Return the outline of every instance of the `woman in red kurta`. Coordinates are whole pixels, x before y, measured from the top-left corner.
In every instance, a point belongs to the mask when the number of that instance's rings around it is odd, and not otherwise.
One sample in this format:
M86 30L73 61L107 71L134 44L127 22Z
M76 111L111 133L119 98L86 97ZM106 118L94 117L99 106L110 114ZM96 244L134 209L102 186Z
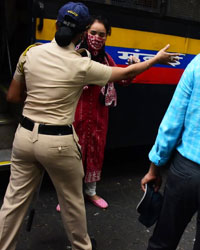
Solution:
M82 149L82 154L83 164L85 171L85 176L84 180L85 184L84 190L87 197L93 204L101 208L107 208L108 204L104 199L96 195L96 182L100 180L104 157L104 152L108 127L108 116L109 106L117 106L117 97L114 83L109 83L104 87L100 87L96 85L89 85L85 87L81 96L76 110L74 126L79 138L79 142ZM109 54L105 52L105 43L107 36L111 34L111 28L106 19L100 16L92 18L89 27L82 42L78 47L79 49L84 48L90 52L92 60L111 66L116 66L115 62ZM120 84L128 85L132 79L120 81ZM134 63L139 61L139 59L132 57L131 59ZM60 211L59 204L56 209Z
M95 205L101 208L105 208L108 207L108 203L103 199L96 195L96 182L100 180L104 157L104 152L108 127L108 116L109 106L116 106L117 102L117 98L116 91L114 87L114 83L108 83L106 87L101 87L94 85L89 85L84 88L83 92L78 104L75 116L75 121L74 126L79 138L79 142L82 148L82 155L85 172L85 193L91 202ZM111 66L116 66L116 65L111 56L105 52L105 43L107 36L111 34L111 28L106 19L99 16L92 19L87 33L84 40L80 46L80 48L86 48L90 52L92 60ZM121 84L127 84L132 81L122 81Z

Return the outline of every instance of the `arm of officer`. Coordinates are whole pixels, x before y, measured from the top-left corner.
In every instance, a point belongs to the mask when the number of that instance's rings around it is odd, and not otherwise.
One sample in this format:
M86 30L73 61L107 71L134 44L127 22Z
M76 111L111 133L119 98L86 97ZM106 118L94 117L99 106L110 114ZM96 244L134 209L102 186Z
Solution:
M24 101L26 97L26 87L25 82L20 82L16 80L13 77L13 80L11 82L7 95L7 101L9 102L16 103L20 103L24 102Z
M26 88L24 70L24 66L26 59L26 53L30 47L30 45L21 55L18 61L14 75L9 87L9 89L7 95L7 101L14 103L23 103L26 97Z
M112 82L123 80L127 79L132 78L148 69L155 64L159 63L160 64L167 64L178 61L177 60L177 56L180 54L176 53L170 53L166 52L170 45L169 44L162 49L152 58L146 61L135 64L129 65L129 66L125 68L119 67L112 67L112 73L110 78L109 81Z

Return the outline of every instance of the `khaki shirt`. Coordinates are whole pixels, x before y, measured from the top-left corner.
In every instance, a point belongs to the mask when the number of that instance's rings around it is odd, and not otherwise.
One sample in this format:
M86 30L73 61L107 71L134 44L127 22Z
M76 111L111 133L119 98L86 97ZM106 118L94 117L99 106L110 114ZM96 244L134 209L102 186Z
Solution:
M25 82L27 89L27 96L22 114L36 122L48 124L67 125L73 123L76 106L84 86L90 84L95 84L103 87L108 81L111 75L112 70L111 67L93 61L87 57L82 57L79 53L75 51L75 47L73 43L66 47L60 47L54 40L50 43L32 47L27 51L21 55L14 75L14 79L19 82Z

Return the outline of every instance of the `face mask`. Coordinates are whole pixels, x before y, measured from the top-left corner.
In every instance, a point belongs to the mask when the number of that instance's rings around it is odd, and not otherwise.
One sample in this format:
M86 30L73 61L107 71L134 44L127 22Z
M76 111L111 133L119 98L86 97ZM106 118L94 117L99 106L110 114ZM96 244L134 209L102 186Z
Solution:
M91 48L93 50L99 51L103 46L105 42L105 38L102 38L95 35L88 34L88 45L89 49Z

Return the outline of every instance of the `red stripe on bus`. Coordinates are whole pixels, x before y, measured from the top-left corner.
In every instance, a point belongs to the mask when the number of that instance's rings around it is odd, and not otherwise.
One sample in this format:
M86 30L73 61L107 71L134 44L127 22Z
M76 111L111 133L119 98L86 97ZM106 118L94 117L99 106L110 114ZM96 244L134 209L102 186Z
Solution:
M179 81L184 70L184 69L167 68L163 67L153 67L151 68L137 76L136 77L133 81L134 83L153 84L178 84ZM117 65L120 66L124 67L124 65Z

